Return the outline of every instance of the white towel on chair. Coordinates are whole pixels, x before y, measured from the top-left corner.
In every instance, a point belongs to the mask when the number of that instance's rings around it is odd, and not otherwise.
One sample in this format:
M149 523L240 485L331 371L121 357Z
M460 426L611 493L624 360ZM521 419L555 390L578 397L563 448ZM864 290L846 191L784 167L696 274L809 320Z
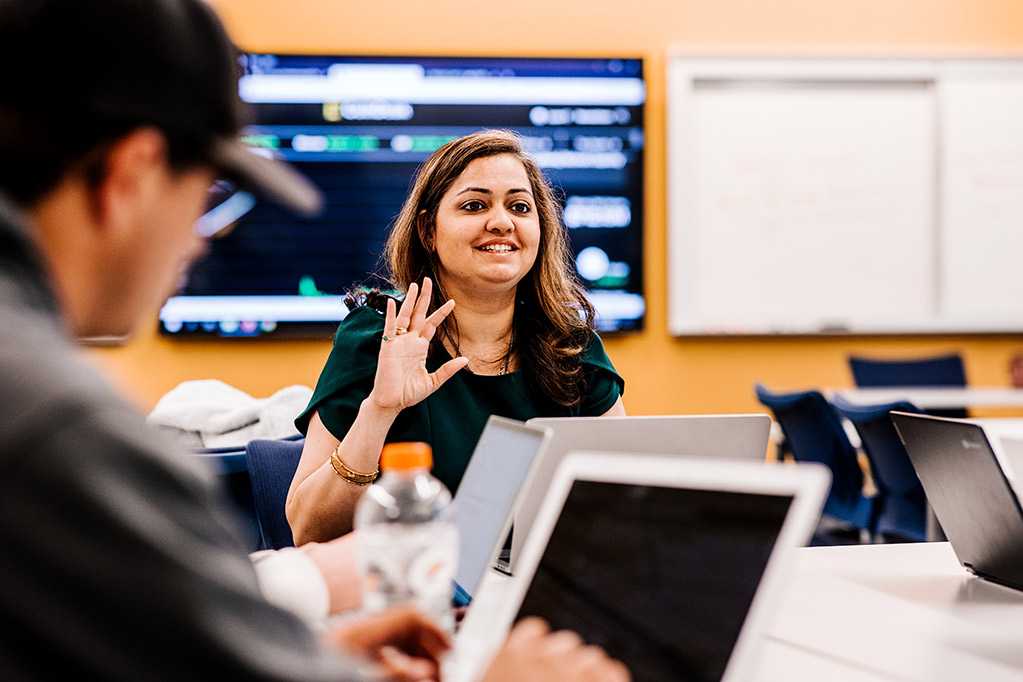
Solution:
M293 421L309 403L313 389L302 385L293 385L281 389L268 398L256 398L219 380L208 379L183 382L162 397L146 419L150 425L191 447L244 447L248 441L258 438L274 439L297 435Z

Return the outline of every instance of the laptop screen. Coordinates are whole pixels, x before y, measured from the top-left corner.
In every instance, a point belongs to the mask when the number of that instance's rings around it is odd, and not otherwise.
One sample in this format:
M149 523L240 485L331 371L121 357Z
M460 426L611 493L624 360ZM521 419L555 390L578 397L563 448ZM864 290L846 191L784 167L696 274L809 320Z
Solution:
M553 629L570 629L579 633L587 643L598 644L627 665L635 682L660 680L715 681L721 679L793 499L789 496L577 481L573 485L515 620L534 614L547 620Z
M520 422L491 417L481 435L455 497L455 520L458 527L461 547L455 579L465 598L471 598L484 572L493 564L496 545L506 536L511 523L512 505L532 462L544 441L545 431L539 428L526 426Z

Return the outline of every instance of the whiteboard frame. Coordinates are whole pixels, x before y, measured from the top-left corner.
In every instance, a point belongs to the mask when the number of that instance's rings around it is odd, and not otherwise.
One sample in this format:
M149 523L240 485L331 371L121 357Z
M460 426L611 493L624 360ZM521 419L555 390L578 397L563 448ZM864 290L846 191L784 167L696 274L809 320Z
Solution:
M694 272L692 259L698 257L691 245L695 233L690 228L694 203L692 173L687 152L692 123L690 115L697 82L707 80L796 82L814 80L831 82L854 81L878 83L915 81L929 84L934 92L936 116L940 116L939 95L943 76L1023 74L1023 59L990 57L965 58L917 57L879 57L803 56L710 55L676 50L669 53L667 67L666 169L667 207L668 331L673 336L734 335L809 335L832 334L870 335L907 334L933 335L944 334L1001 334L1018 333L1023 325L1003 319L949 319L938 316L894 322L885 321L854 320L840 326L771 324L732 330L712 328L692 315L695 285L687 274ZM940 234L944 217L940 204L941 164L941 140L935 139L936 167L935 171L934 250L940 249ZM940 273L935 272L935 288L940 287Z

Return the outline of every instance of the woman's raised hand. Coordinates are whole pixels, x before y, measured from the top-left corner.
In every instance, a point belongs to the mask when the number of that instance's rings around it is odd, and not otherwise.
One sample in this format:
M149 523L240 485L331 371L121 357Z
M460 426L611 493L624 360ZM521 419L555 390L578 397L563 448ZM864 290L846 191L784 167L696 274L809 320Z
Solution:
M454 308L455 301L451 299L427 317L427 313L432 297L432 281L425 277L421 289L412 283L399 309L393 299L387 302L383 335L374 385L369 398L379 408L396 413L423 400L469 362L461 357L450 360L433 373L427 372L426 363L431 341L438 327Z

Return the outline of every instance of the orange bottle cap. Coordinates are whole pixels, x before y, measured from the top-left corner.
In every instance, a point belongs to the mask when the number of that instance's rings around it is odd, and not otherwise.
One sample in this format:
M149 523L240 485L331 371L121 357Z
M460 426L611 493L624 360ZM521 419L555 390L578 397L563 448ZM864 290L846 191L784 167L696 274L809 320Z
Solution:
M421 442L406 442L402 443L386 443L381 454L380 465L382 469L403 470L417 468L430 468L432 464L432 449L428 444Z

